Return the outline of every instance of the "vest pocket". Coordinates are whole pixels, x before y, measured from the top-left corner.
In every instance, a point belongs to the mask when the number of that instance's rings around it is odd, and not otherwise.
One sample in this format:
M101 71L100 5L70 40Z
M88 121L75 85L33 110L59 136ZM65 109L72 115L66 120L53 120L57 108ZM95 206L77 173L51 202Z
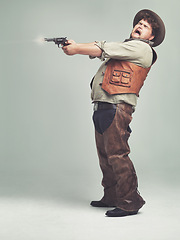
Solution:
M110 80L110 84L112 84L125 87L130 87L131 85L131 72L129 71L125 71L113 70L111 79Z

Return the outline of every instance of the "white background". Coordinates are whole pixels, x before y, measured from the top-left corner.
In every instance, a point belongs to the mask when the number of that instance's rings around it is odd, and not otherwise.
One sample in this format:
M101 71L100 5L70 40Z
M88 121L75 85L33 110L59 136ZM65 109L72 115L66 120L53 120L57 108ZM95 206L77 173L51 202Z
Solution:
M162 0L141 1L93 0L88 1L82 0L70 1L54 0L15 0L0 0L0 107L1 111L0 126L0 194L1 222L0 236L2 240L41 239L86 240L99 238L110 239L108 238L128 240L133 238L138 240L142 239L161 240L178 239L179 203L180 194L179 189L179 91L179 24L179 0L166 1ZM127 218L115 219L103 217L106 210L90 208L89 201L101 199L102 189L100 185L101 178L95 146L93 125L91 120L92 114L92 108L89 85L91 80L101 63L98 59L91 60L86 56L67 56L52 43L41 43L36 41L43 37L67 37L78 42L91 42L95 40L122 41L130 36L133 18L138 11L145 8L153 10L159 14L165 22L166 30L166 38L162 45L156 48L158 60L151 70L141 92L137 107L131 127L133 131L130 140L131 152L130 156L135 166L139 180L139 190L147 202L140 215Z

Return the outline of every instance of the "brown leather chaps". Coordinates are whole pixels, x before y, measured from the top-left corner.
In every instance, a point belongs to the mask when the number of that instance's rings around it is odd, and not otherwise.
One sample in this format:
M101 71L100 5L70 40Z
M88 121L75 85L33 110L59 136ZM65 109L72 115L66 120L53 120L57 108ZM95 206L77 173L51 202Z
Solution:
M106 129L102 132L95 130L96 143L99 160L101 169L103 174L102 185L104 188L104 195L101 201L110 206L115 206L123 210L128 211L133 211L138 210L146 203L140 195L137 189L138 185L136 173L133 164L130 159L128 155L130 153L130 149L128 143L129 135L130 137L129 125L132 119L133 110L131 105L125 103L121 103L116 105L117 106L113 117L112 121Z

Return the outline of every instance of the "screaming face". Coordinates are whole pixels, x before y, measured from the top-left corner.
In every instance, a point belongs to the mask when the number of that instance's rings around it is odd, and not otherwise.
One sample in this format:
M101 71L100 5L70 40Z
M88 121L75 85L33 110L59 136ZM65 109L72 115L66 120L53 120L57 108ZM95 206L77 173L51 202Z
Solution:
M139 21L134 27L131 34L131 37L134 38L142 39L147 40L151 40L155 37L152 34L152 28L150 24L145 20L143 20L143 19Z

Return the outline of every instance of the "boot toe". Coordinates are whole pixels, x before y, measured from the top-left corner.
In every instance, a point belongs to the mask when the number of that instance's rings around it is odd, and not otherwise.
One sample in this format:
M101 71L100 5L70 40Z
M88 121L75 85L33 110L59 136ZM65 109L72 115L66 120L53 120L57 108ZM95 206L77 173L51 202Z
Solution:
M96 207L116 207L114 206L110 206L104 203L100 200L101 201L92 201L90 204L91 206Z

